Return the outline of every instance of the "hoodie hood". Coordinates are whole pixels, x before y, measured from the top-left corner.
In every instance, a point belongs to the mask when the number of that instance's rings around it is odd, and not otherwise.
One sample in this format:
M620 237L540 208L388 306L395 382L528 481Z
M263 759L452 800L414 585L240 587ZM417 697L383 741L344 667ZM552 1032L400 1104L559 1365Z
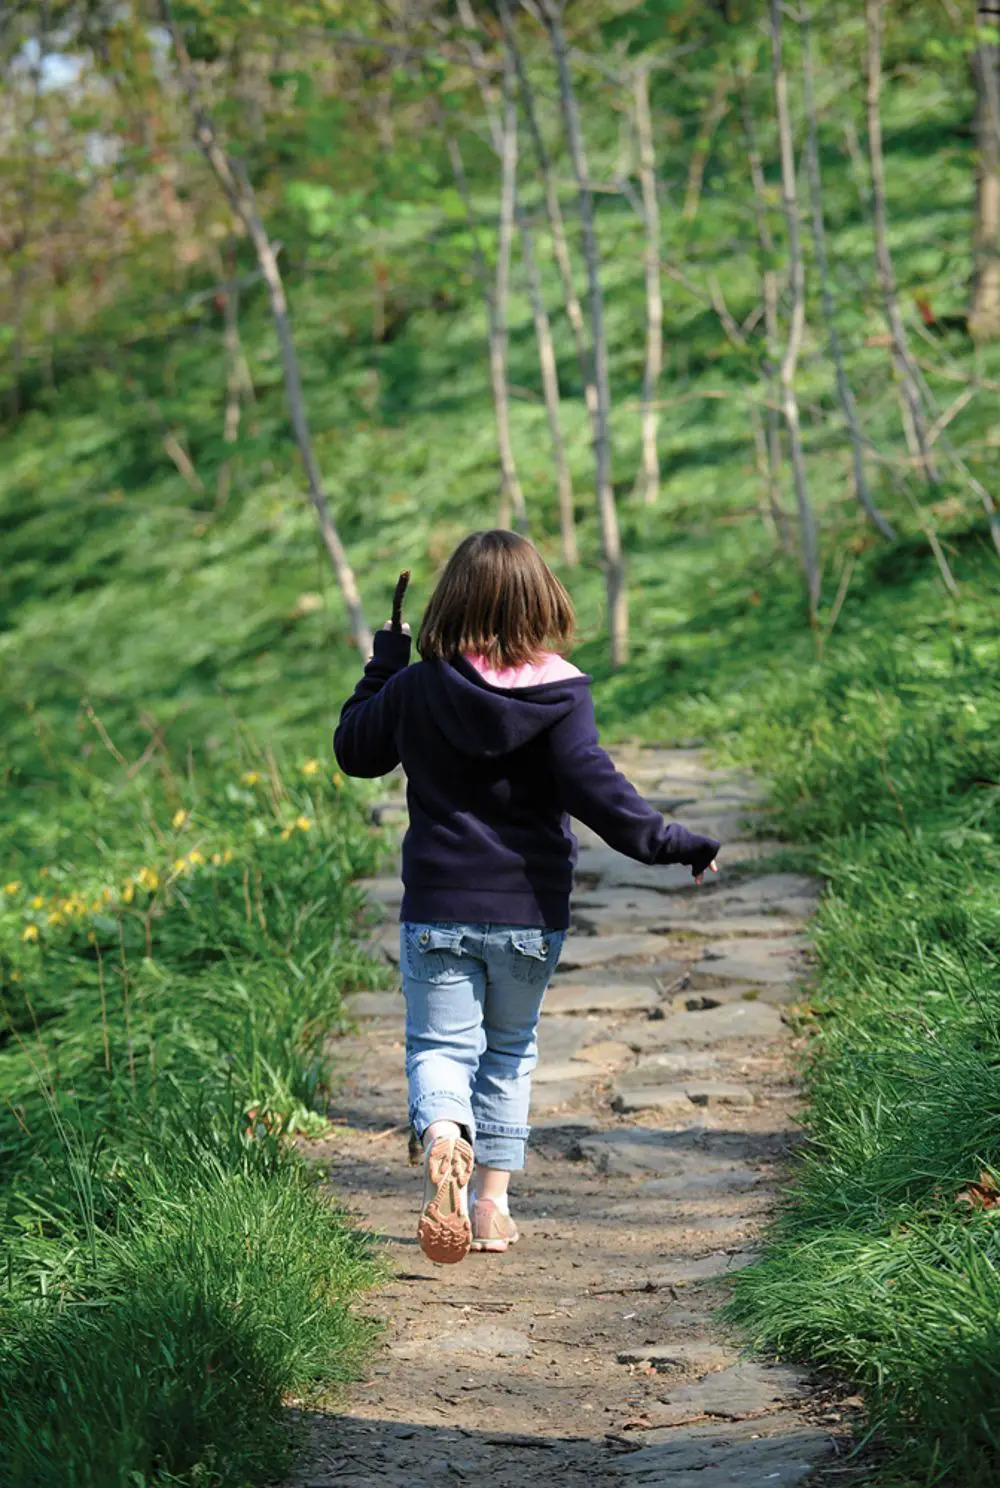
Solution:
M562 719L578 705L581 691L589 686L592 679L583 672L565 679L524 688L499 688L485 681L471 664L459 656L453 662L427 661L420 664L425 671L426 690L435 723L454 750L473 758L492 759L502 757L526 745Z

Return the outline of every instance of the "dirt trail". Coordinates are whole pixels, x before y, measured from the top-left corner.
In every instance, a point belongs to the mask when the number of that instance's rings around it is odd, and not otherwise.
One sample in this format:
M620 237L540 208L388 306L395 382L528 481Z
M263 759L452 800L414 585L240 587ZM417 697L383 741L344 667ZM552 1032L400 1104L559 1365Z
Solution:
M311 1417L311 1445L294 1488L415 1488L453 1484L719 1488L736 1483L781 1488L802 1482L837 1454L837 1441L810 1398L809 1382L792 1369L745 1361L714 1316L732 1272L750 1262L796 1134L784 1015L807 972L802 931L819 886L801 875L760 872L755 864L776 845L748 840L758 795L752 782L708 767L695 750L634 749L617 753L620 765L661 810L724 840L723 873L713 886L693 887L688 870L643 868L613 852L583 830L572 932L543 1009L527 1171L511 1190L523 1240L506 1256L472 1255L458 1267L434 1267L413 1239L422 1180L408 1164L405 1136L382 1133L405 1119L402 1000L398 992L360 995L354 1002L361 1033L336 1045L346 1080L331 1114L348 1132L314 1148L329 1161L332 1187L361 1218L388 1239L394 1281L374 1302L387 1333L365 1382L352 1390L340 1414ZM399 884L389 877L368 886L387 919L380 943L395 960ZM380 808L384 821L403 820L399 803Z

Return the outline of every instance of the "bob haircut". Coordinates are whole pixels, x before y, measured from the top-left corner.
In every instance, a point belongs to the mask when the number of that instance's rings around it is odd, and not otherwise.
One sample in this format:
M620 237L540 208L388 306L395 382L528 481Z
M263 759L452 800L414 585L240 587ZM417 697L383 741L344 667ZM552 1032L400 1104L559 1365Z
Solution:
M501 670L535 662L546 648L562 652L572 644L576 618L569 595L528 539L510 531L499 529L474 533L464 539L450 557L432 595L421 624L416 646L424 659L452 660L458 654L480 655L493 667Z

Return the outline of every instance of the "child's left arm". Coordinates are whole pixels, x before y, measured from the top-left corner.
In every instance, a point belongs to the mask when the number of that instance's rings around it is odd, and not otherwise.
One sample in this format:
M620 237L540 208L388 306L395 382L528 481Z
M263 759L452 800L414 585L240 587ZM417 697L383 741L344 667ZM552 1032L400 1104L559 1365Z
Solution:
M395 689L386 685L409 664L411 639L409 634L384 629L375 634L373 655L353 693L343 706L333 742L336 761L345 774L357 777L372 778L388 773L400 763L396 737Z

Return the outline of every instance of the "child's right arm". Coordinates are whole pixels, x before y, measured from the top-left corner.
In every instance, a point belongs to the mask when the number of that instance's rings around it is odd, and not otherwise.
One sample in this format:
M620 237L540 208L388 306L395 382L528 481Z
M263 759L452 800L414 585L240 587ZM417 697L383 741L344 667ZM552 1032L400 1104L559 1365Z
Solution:
M409 663L411 644L410 635L385 629L375 633L373 655L352 695L344 704L334 736L334 752L341 770L348 775L365 778L373 778L390 772L400 763L396 740L394 699L386 684Z
M696 834L677 823L667 823L661 814L646 802L616 767L599 742L592 699L587 690L576 707L550 730L550 762L563 808L598 833L612 848L636 860L650 864L680 863L691 867L694 877L699 878L714 860L721 844L713 839Z

